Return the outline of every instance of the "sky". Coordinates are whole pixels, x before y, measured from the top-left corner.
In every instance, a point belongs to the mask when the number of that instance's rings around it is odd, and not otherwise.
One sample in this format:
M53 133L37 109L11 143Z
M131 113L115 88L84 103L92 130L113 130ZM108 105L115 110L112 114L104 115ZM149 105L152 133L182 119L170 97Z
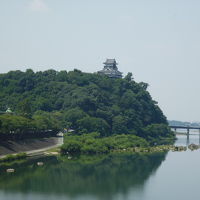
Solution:
M0 0L0 73L5 73L11 70L20 70L24 71L28 68L32 68L35 72L50 69L70 71L76 68L86 72L95 72L103 68L103 62L108 58L115 58L119 64L119 70L125 75L129 72L133 73L134 80L138 82L145 82L149 84L149 91L153 99L157 101L160 107L169 120L194 121L200 121L200 11L200 0Z

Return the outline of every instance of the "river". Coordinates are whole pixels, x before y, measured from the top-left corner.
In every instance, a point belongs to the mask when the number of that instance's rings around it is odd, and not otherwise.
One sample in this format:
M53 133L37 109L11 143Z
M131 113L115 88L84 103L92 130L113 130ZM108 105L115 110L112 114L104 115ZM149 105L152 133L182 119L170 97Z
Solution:
M188 150L184 152L178 152L158 153L145 155L129 154L124 154L101 156L74 158L73 159L50 157L33 159L19 163L9 164L0 166L0 200L89 200L179 200L198 199L200 192L200 150L194 151ZM190 135L190 139L188 142L186 136L179 135L176 145L186 145L189 143L199 144L199 134ZM16 172L12 174L8 174L4 171L10 167L16 168ZM37 166L38 161L44 162L44 166Z

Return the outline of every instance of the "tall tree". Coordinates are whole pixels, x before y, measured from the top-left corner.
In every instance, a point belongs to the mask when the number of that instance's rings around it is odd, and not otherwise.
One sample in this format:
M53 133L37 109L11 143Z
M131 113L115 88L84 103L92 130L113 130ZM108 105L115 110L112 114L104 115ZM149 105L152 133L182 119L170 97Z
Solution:
M20 115L28 118L31 118L32 115L31 102L29 99L26 99L22 100L20 103L19 101L18 107L17 109Z

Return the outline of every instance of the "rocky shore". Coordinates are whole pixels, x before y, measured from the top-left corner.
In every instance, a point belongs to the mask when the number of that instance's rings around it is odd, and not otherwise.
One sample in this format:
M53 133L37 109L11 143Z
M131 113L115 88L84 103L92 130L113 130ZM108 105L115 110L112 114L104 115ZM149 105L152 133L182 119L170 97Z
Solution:
M187 146L182 146L168 145L164 145L152 147L142 148L139 147L131 148L116 150L112 151L115 152L127 152L144 153L151 153L158 152L171 151L175 152L176 151L180 152L183 151L187 151L185 150L190 149L191 151L200 149L200 145L192 144L191 144Z

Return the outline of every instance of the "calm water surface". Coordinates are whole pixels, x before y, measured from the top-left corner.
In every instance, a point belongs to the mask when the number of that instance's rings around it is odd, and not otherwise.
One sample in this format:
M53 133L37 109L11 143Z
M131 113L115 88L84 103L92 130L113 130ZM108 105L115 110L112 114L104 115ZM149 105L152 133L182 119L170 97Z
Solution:
M52 157L46 158L41 158L27 161L20 164L16 163L11 166L5 165L0 165L0 200L94 200L178 200L199 199L200 193L200 150L194 151L189 150L185 152L177 152L159 153L141 156L128 154L124 155L113 155L97 157L83 157L77 160L70 160ZM189 143L194 143L199 144L199 134L190 136L189 142L185 136L178 136L177 145L186 145ZM5 174L5 168L14 167L17 173L11 174ZM43 160L44 165L39 167L36 163Z

